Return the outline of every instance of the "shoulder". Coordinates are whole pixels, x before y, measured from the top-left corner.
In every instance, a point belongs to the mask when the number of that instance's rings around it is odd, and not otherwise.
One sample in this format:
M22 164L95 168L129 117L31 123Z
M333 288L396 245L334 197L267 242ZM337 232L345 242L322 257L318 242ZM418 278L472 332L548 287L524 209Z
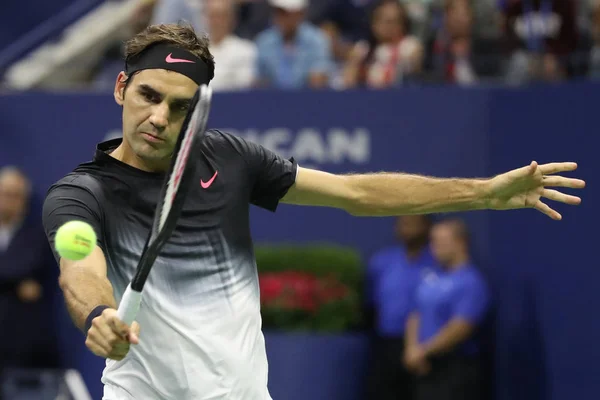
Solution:
M249 153L253 153L259 150L259 145L250 142L239 136L223 131L215 129L211 129L206 132L202 142L202 150L205 155L210 155L214 158L223 159L230 162L234 157L239 157L246 159Z
M277 36L277 32L275 28L271 27L259 33L255 40L257 45L258 46L262 46L271 45L276 42Z
M73 171L51 185L47 191L44 201L44 209L49 208L53 209L68 204L80 204L84 206L98 210L102 209L101 204L105 202L107 188L110 186L105 180L103 175L99 172L100 168L94 163L87 163L79 166Z
M466 269L462 275L461 280L465 286L470 287L475 289L486 290L487 288L487 282L485 278L479 268L475 266L471 266Z
M244 55L242 56L252 55L256 53L256 47L255 43L249 40L241 38L237 36L231 36L229 40L231 44L235 49L237 55Z
M300 33L303 40L312 44L327 44L328 40L324 33L320 29L313 25L309 23L304 23L300 29Z
M387 262L392 259L396 259L400 258L403 254L403 249L398 246L392 246L381 249L372 255L370 259L370 265L378 265Z
M101 191L102 184L99 178L92 173L92 171L85 169L84 164L75 170L51 185L47 192L47 195L58 189L67 189L71 188L76 189L82 189L93 194Z

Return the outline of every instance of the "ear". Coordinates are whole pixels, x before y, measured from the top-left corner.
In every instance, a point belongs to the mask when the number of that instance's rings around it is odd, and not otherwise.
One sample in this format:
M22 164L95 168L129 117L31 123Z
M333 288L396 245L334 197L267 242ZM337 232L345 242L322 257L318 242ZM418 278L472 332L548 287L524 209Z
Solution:
M126 84L127 76L122 70L117 77L114 90L114 96L115 100L118 105L123 106L124 102L124 95Z

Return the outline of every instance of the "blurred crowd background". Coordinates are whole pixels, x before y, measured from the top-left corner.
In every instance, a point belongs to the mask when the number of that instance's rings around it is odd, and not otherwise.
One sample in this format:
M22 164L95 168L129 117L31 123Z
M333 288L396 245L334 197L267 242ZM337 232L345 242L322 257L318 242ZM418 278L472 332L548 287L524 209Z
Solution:
M122 66L122 42L149 24L187 21L199 31L208 33L218 72L212 86L218 90L239 90L266 87L286 89L303 87L346 89L359 87L384 88L439 83L462 85L489 84L519 85L538 82L556 82L572 79L594 79L599 76L600 4L597 0L230 0L141 0L125 11L116 7L113 11L128 15L110 31L110 41L90 40L86 50L87 62L71 63L69 70L78 69L72 78L56 84L63 88L90 87L101 89L112 88L115 74ZM9 87L19 81L13 72L7 81ZM125 0L107 0L106 3L125 4ZM76 35L86 35L83 27Z
M594 171L595 109L600 75L600 0L63 0L52 2L3 1L0 47L0 378L0 400L98 399L102 361L89 355L83 347L83 336L69 324L58 284L58 270L40 224L40 202L49 184L92 155L91 145L115 133L118 110L108 106L117 75L123 68L123 43L150 24L184 22L209 36L217 68L211 86L220 93L213 113L218 123L249 131L262 144L292 153L334 173L340 165L358 171L388 167L432 174L492 174L530 160L523 157L587 159L582 178ZM274 400L446 400L592 400L600 397L595 340L600 330L593 312L599 304L594 276L586 268L594 268L593 247L578 236L593 237L591 209L581 207L561 227L532 216L493 217L484 213L474 219L458 215L411 216L360 223L329 211L281 211L273 218L260 214L255 221L264 325L271 368L270 384ZM508 92L482 92L478 90L501 87ZM277 112L267 111L261 105L279 107ZM271 245L283 239L284 247Z

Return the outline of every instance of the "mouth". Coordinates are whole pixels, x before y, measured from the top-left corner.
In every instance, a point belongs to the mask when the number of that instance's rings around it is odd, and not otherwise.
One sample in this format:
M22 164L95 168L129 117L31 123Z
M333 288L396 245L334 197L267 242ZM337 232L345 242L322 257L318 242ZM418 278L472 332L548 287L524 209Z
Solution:
M146 132L142 132L141 134L144 139L149 142L156 143L164 143L165 141L165 139L159 137L152 134Z

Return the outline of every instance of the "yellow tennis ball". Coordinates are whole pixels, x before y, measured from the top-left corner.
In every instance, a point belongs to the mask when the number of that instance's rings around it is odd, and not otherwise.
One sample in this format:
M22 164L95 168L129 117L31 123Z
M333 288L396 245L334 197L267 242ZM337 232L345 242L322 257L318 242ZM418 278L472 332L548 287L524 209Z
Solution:
M90 225L82 221L77 221L73 220L63 224L58 230L55 237L55 248L59 255L65 259L77 261L86 258L92 251L96 245L96 234Z

